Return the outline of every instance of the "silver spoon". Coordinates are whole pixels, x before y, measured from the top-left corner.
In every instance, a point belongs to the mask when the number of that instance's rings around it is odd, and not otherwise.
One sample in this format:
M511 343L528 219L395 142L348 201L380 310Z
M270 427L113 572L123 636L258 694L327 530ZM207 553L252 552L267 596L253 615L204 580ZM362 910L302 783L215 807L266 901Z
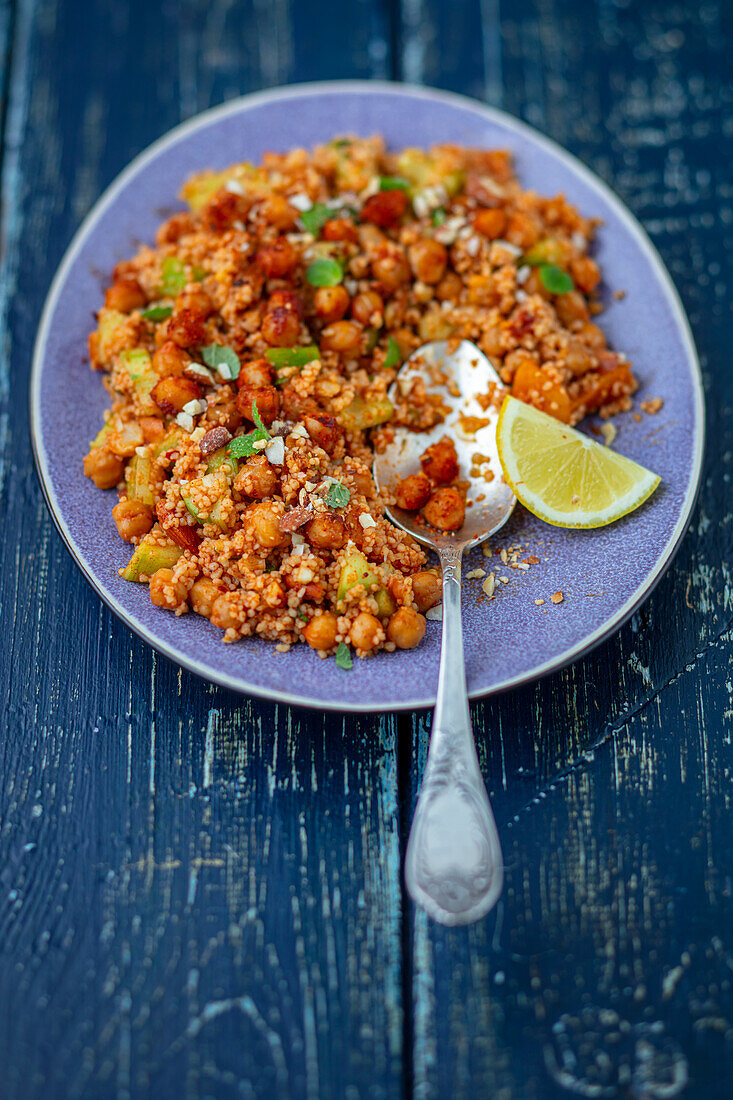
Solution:
M443 576L442 645L437 696L428 757L407 848L404 878L410 895L436 920L447 925L469 924L483 917L497 902L503 886L503 860L497 829L478 763L469 712L463 650L461 607L461 564L464 551L480 543L501 528L512 513L516 499L503 479L496 446L497 409L488 403L485 409L477 398L489 394L492 385L502 383L484 354L473 344L464 340L456 347L442 340L421 347L405 362L389 394L395 403L405 399L413 382L421 377L428 391L438 393L449 410L443 422L425 433L396 428L394 440L383 453L375 455L375 477L380 488L388 488L407 474L420 472L420 457L427 446L446 434L454 441L460 464L460 478L470 481L465 522L457 532L442 532L416 521L417 515L393 506L386 512L392 521L438 553ZM479 478L469 475L476 455L485 456Z

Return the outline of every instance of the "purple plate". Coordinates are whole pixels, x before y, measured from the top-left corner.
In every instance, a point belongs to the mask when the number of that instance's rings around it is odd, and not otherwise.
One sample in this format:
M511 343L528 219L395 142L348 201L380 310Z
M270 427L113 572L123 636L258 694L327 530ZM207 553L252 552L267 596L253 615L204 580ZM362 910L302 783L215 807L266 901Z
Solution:
M629 354L641 383L640 397L662 397L663 411L637 423L630 414L615 418L619 433L615 448L660 473L663 483L643 509L611 526L596 531L568 531L546 526L519 507L494 544L495 551L521 543L520 560L532 554L541 561L525 571L473 552L465 571L480 566L497 572L497 597L486 601L477 578L464 584L464 613L468 686L472 698L528 682L579 657L616 630L649 593L670 560L686 528L698 489L703 445L703 401L699 367L688 324L669 276L640 226L606 186L560 147L511 117L454 94L383 83L343 82L300 86L245 96L181 125L134 160L96 204L75 237L51 286L35 348L31 388L34 445L42 483L56 526L86 577L112 610L153 647L199 675L233 689L291 703L327 709L362 711L427 707L435 701L441 624L429 623L425 642L414 651L378 655L345 672L302 645L282 656L268 643L251 640L224 646L220 631L193 613L178 618L151 605L147 588L123 581L116 572L129 556L129 547L119 540L110 514L115 495L98 491L82 472L82 459L101 422L108 396L86 362L86 339L102 297L99 275L136 251L139 241L152 241L164 209L175 208L178 186L193 171L258 158L267 150L313 145L341 133L382 134L391 147L447 142L512 149L520 182L548 196L562 191L585 214L603 218L596 254L604 273L606 308L601 320L611 346ZM549 602L557 590L565 595L561 605ZM611 292L623 289L627 296L617 301Z

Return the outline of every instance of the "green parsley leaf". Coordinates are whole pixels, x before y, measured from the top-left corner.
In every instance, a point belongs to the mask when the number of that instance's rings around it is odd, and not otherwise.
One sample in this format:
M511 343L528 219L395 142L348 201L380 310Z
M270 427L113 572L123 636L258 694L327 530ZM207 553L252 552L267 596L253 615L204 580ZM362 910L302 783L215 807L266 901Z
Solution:
M562 294L570 292L574 289L574 282L570 275L561 268L553 264L544 264L539 267L539 277L544 287L552 294Z
M383 368L388 369L394 368L402 362L402 355L398 345L394 338L390 336L388 342L388 346L386 356L383 364Z
M340 481L333 481L329 486L328 492L325 499L326 504L333 509L344 508L349 503L350 497L350 490Z
M340 284L344 275L342 267L336 260L324 257L319 257L310 263L306 270L306 278L309 284L316 287L328 287Z
M253 445L259 441L267 441L271 438L263 423L257 407L256 401L252 402L252 415L256 428L248 434L236 437L227 444L227 450L232 457L236 458L249 457L259 452Z
M305 211L300 214L300 219L307 231L317 238L326 222L335 216L334 210L324 204L316 202L309 210Z
M320 358L319 348L314 345L287 348L268 348L265 352L265 357L275 367L276 371L289 367L301 368L309 363Z
M442 207L438 207L431 213L431 221L434 226L440 226L445 222L447 215L446 210Z
M344 670L351 670L353 666L353 662L349 648L347 644L341 641L338 646L336 652L336 663L338 667Z
M396 176L392 177L379 177L379 187L380 191L400 190L407 191L411 186L410 181L401 177Z
M141 312L141 316L146 320L157 322L164 320L171 316L174 307L167 305L154 305Z
M213 344L202 348L202 356L206 365L217 371L224 380L231 381L238 377L241 365L237 354L231 347Z
M182 261L174 256L166 256L163 261L161 270L162 274L162 281L161 288L164 296L171 297L183 290L187 282L184 265Z

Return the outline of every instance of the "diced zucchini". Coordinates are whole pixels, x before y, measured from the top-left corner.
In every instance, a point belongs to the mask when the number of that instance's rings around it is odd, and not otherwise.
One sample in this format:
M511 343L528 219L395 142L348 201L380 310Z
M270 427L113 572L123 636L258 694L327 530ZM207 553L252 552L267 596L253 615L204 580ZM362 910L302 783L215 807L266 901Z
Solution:
M393 614L397 607L395 600L387 588L380 588L376 595L376 600L378 608L378 614L380 618L387 618Z
M389 420L393 414L394 408L391 401L387 397L366 399L356 396L348 406L339 413L337 418L342 426L348 431L363 430L376 426Z
M171 451L179 445L184 440L184 434L182 430L178 428L173 428L154 448L152 454L152 458L157 458L167 452Z
M359 550L352 548L343 560L337 593L337 601L342 600L349 591L358 584L362 584L368 589L371 585L380 584L380 579L373 566Z
M120 359L131 378L138 398L142 415L155 415L158 409L150 395L152 390L157 383L158 378L153 369L149 353L145 348L137 347L121 353Z
M136 548L126 568L122 574L123 578L129 581L139 581L142 573L149 577L162 568L171 568L179 559L183 553L182 549L170 541L165 544L156 541L152 541L151 536L155 535L159 540L160 534L160 528L156 525L149 534L144 537Z
M111 416L90 443L90 450L100 448L107 442L115 422Z
M151 506L155 504L152 460L146 456L134 454L127 467L125 474L129 498Z
M412 193L428 186L442 185L449 196L453 196L459 192L464 184L465 176L455 153L445 149L428 152L418 149L405 149L399 156L397 162L399 174L410 180Z
M537 266L545 264L553 264L563 267L569 262L570 246L565 242L557 238L548 237L540 240L525 253L522 259L522 263L532 266Z
M244 192L264 197L268 189L267 172L247 163L242 163L217 172L211 170L198 173L189 178L182 188L181 196L195 214L199 212L219 189L232 180L240 184Z
M101 307L98 316L98 326L97 330L98 340L97 352L100 363L104 365L108 364L114 352L120 329L128 320L127 315L119 311Z
M207 462L206 473L208 474L223 470L229 480L234 478L238 471L238 460L228 452L225 446L210 455Z
M224 497L228 495L229 480L225 468L222 464L219 468L219 473L214 476L210 473L191 481L187 492L182 493L182 499L187 509L197 522L208 523L217 523L221 528L227 527L222 518L222 504ZM208 511L204 511L196 505L195 498L200 495L207 495L213 489L218 493L214 503Z

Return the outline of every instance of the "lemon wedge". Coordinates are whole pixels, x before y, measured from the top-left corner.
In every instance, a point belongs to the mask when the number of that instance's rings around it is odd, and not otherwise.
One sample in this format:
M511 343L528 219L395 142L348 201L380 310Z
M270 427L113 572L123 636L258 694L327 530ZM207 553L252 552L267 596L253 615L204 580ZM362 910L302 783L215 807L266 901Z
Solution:
M655 491L661 480L656 474L543 412L512 397L507 397L502 406L497 427L498 452L505 478L519 501L536 516L556 527L593 528L607 525L638 508Z

